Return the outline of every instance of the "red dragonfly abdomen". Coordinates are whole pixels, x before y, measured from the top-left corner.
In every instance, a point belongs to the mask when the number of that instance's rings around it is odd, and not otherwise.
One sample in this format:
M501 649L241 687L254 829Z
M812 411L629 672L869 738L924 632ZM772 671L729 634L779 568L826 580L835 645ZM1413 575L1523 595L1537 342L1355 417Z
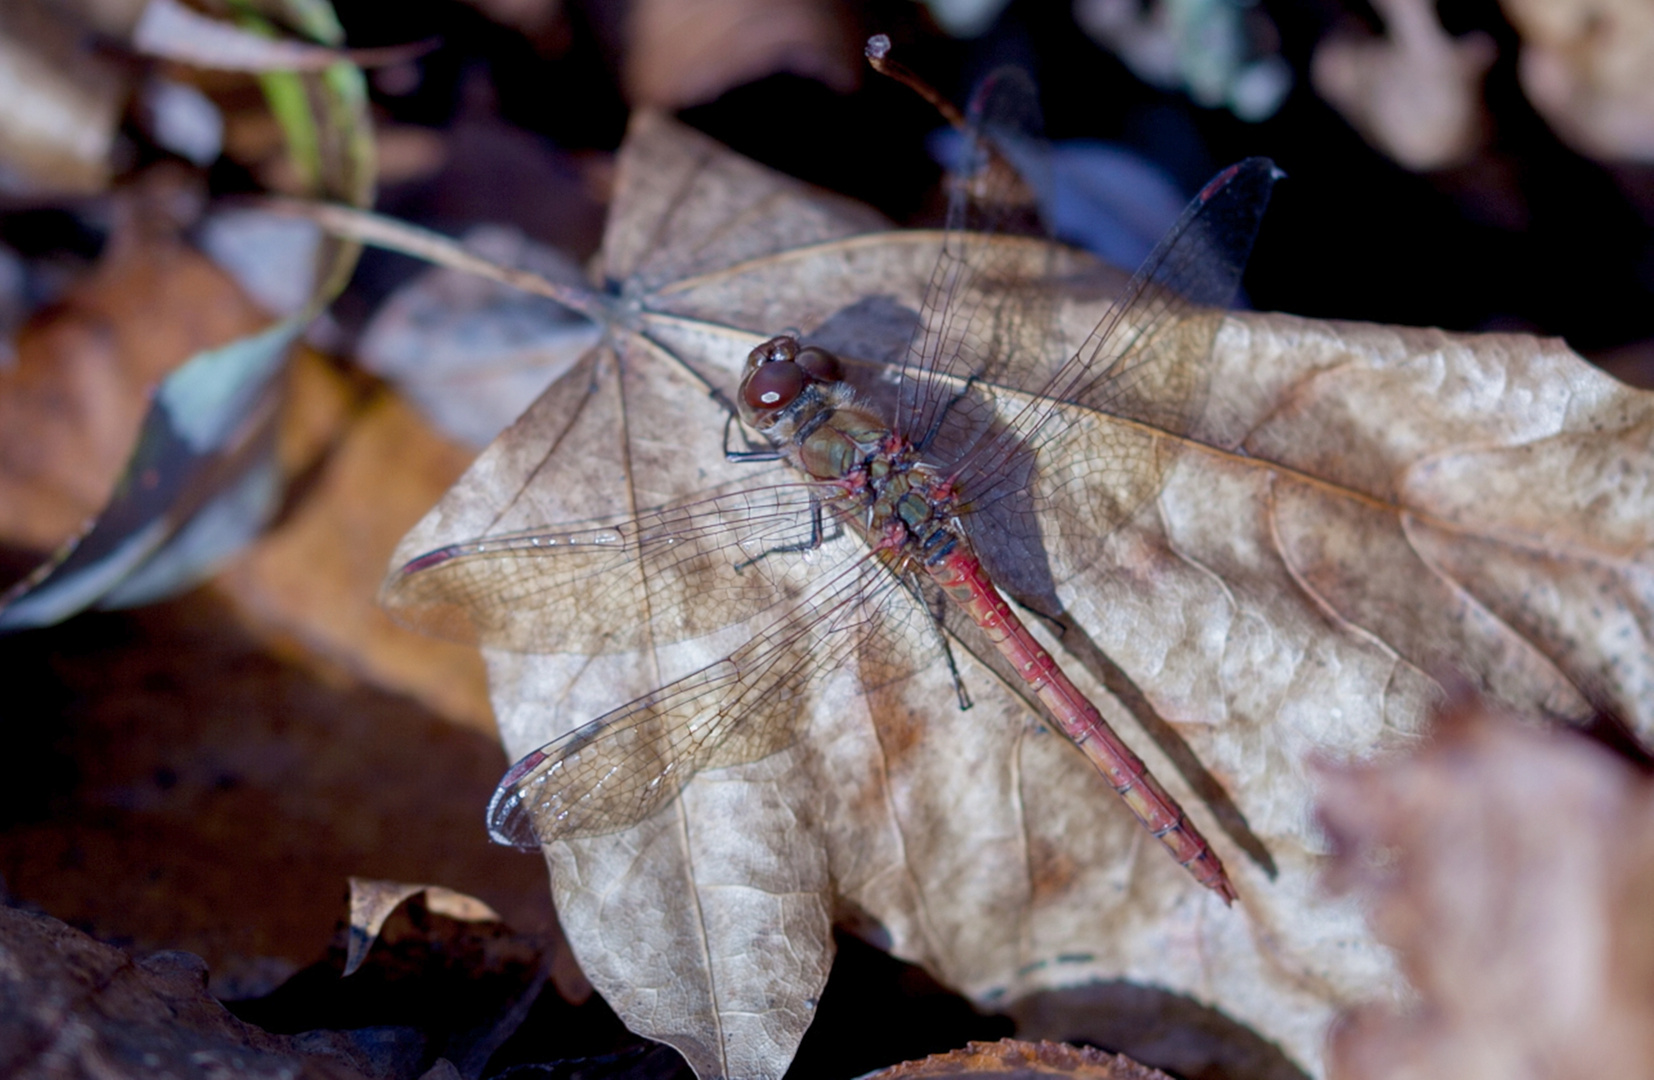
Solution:
M1176 803L1123 741L1112 731L1097 708L1075 687L992 585L976 556L962 543L925 568L952 600L960 605L1027 682L1063 732L1086 754L1140 821L1196 879L1231 904L1237 897L1218 856Z

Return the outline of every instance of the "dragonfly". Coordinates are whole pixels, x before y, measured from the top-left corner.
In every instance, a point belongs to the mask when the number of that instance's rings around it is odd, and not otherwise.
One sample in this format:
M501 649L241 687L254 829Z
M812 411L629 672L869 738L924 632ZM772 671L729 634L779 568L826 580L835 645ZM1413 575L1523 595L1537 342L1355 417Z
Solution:
M392 570L382 594L387 607L409 624L507 650L604 656L708 637L737 624L757 628L717 660L595 718L525 756L506 772L487 809L491 838L521 848L626 830L663 809L699 771L761 759L793 743L810 704L834 675L851 668L868 688L889 685L941 659L951 671L960 707L970 707L954 646L984 658L1080 750L1173 860L1229 904L1238 897L1218 855L1178 804L1040 643L1017 608L1061 627L1060 618L1023 595L1050 594L1047 566L1089 566L1104 558L1104 541L1154 496L1205 398L1204 369L1279 172L1266 158L1250 158L1220 172L1199 193L1083 341L1068 343L1051 300L1068 284L1057 269L1042 275L1033 247L1000 234L1028 193L1014 169L1015 139L995 131L992 90L973 103L969 165L953 188L947 228L910 339L897 360L856 357L825 334L786 329L751 349L730 412L725 456L755 465L754 479L705 490L640 513L558 523L449 544Z

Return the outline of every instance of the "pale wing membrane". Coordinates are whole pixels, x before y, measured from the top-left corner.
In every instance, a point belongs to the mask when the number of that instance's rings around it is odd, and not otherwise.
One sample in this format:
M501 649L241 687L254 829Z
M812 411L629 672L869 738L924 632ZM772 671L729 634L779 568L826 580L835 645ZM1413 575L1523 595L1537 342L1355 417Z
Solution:
M805 483L713 491L631 517L621 516L485 537L436 550L391 573L381 598L397 618L430 633L514 651L595 655L630 651L698 637L754 615L804 591L821 570L821 560L812 556L824 537L816 533L820 487Z
M908 438L930 448L946 413L959 407L959 387L988 374L1027 347L1062 347L1049 339L1049 310L1039 311L1038 295L1019 290L1033 278L1026 261L1031 248L1004 243L1005 234L1039 233L1035 173L1045 165L1039 140L1030 134L1038 115L1033 90L1025 75L1013 69L996 72L980 87L970 106L971 130L950 178L950 204L943 246L926 287L920 327L903 360L896 423Z
M1192 391L1205 388L1205 369L1222 313L1234 300L1273 187L1283 174L1266 158L1249 158L1223 171L1196 196L1133 277L1117 303L1040 392L1044 396L1160 426L1181 433L1194 418L1187 403ZM1032 417L1018 426L1029 431L1039 423ZM1167 369L1193 369L1189 374Z
M727 657L590 722L524 758L506 775L489 806L489 829L496 841L520 847L623 830L645 819L674 798L688 779L701 770L757 760L791 745L822 682L865 652L877 654L884 675L911 671L923 661L928 642L913 630L927 618L879 561L864 557L830 578L826 584Z
M989 368L984 380L1031 391L1009 422L986 433L958 462L958 476L977 513L1018 494L1022 473L1016 461L1037 454L1037 490L1055 509L1079 516L1072 525L1100 535L1109 532L1158 490L1181 436L1188 432L1204 406L1212 346L1222 319L1222 307L1232 301L1278 170L1267 160L1254 157L1224 171L1197 196L1078 350L1040 383L1029 350ZM1097 413L1134 421L1148 431L1105 422Z

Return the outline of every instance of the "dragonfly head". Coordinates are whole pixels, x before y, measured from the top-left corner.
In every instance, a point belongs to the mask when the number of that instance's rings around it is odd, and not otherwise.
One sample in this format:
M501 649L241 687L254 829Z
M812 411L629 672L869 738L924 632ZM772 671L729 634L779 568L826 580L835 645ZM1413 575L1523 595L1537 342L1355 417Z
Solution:
M771 426L779 412L793 405L810 385L840 382L843 377L841 365L834 355L816 346L801 346L796 338L784 335L772 338L749 352L738 394L744 420L763 431Z

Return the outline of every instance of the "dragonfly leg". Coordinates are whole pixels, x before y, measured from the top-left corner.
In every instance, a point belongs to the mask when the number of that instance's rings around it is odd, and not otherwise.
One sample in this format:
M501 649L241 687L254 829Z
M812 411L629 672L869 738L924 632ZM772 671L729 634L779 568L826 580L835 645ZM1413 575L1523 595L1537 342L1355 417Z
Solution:
M784 455L781 450L772 446L761 447L748 437L744 429L741 435L748 449L742 450L733 449L730 444L732 429L737 426L737 416L732 412L726 419L723 437L723 453L726 461L742 463L756 463L771 462L784 459Z
M959 708L963 711L972 708L974 704L963 681L943 620L943 612L948 602L945 593L938 591L927 597L918 578L904 573L903 582L918 604L925 609L929 617L929 624L946 662L955 689Z
M958 392L952 396L940 410L930 428L914 446L922 453L928 449L939 434L948 415L956 405L970 394L979 378L978 374L972 374Z
M823 505L819 499L812 499L811 532L807 539L796 543L779 545L765 549L752 558L736 563L734 569L739 573L772 555L798 553L816 550L829 540L839 540L843 535L843 524L836 519L830 530L824 525Z
M1059 641L1063 640L1069 629L1069 623L1060 615L1055 615L1047 612L1013 596L1012 601L1026 613L1036 619Z

